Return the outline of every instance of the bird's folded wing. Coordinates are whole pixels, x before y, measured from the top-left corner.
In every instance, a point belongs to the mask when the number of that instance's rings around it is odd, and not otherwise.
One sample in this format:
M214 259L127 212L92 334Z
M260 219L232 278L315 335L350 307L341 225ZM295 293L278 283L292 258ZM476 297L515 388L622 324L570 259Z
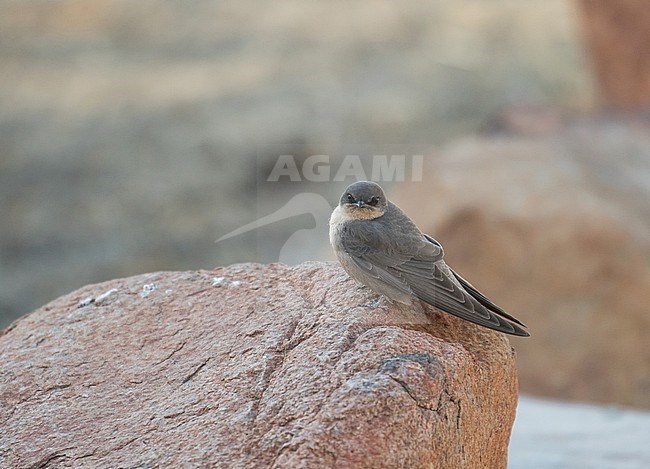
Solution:
M423 238L420 248L416 250L423 253L415 260L411 254L401 252L396 249L386 250L375 247L370 239L361 240L355 237L343 237L342 242L343 248L355 264L359 268L366 274L406 294L415 295L409 284L407 276L412 275L427 275L433 261L442 257L443 252L441 247L433 245ZM397 267L403 266L402 271Z
M369 275L375 279L397 289L399 291L407 295L413 295L414 293L409 286L405 278L397 272L389 272L385 269L362 257L351 255L352 260L365 274Z
M442 260L444 253L441 246L427 235L420 246L408 253L396 251L388 252L375 248L367 243L348 242L344 247L355 263L368 274L390 286L399 288L405 292L410 292L423 301L441 310L483 326L507 333L518 335L528 335L521 323L496 306L461 277L456 275Z
M495 304L480 292L471 284L458 274L450 268L449 269L465 290L469 292L477 301L487 308L494 311L501 316L522 326L526 327L524 324L514 317L505 312L504 310Z
M511 322L510 317L493 310L483 304L469 292L455 282L447 275L445 271L452 271L447 266L436 262L432 267L433 273L433 280L413 275L407 275L406 280L416 296L427 303L441 310L477 324L503 332L518 335L529 335L517 322Z

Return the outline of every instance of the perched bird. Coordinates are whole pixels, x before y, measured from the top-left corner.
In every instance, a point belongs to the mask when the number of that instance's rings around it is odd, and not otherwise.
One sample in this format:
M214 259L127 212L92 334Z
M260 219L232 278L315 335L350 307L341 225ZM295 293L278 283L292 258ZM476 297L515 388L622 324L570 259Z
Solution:
M332 213L329 224L330 241L340 263L351 277L392 301L408 305L416 298L438 309L479 325L512 335L529 336L525 325L493 303L448 266L443 259L444 253L442 246L436 240L420 231L414 223L395 205L388 201L381 187L374 182L360 181L350 185L341 196L339 204Z

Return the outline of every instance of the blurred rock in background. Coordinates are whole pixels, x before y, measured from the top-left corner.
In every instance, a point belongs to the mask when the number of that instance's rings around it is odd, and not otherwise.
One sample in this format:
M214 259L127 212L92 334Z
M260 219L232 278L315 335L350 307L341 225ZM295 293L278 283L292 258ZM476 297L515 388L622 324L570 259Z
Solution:
M650 48L648 44L650 40L650 10L648 3L643 0L618 0L614 2L606 0L577 0L586 44L599 86L600 99L608 108L629 111L647 110L650 105Z
M477 129L497 110L516 102L582 108L590 103L591 91L576 37L575 12L570 4L556 0L534 6L503 0L483 2L356 1L338 5L327 2L168 2L108 0L91 1L0 1L0 256L0 326L50 300L85 284L147 271L208 267L240 261L264 261L251 246L252 237L242 236L220 246L214 240L257 217L255 167L273 164L258 146L273 143L310 144L314 153L322 152L321 143L438 143Z
M528 322L534 337L527 341L516 340L523 389L538 394L648 406L650 391L647 348L649 255L648 226L649 143L647 119L619 114L647 109L647 22L638 11L643 2L612 2L553 0L535 3L506 0L439 2L361 0L339 4L328 2L127 2L123 0L0 2L0 329L20 315L85 284L151 271L206 268L242 261L270 262L281 257L278 247L298 228L312 229L324 235L322 249L298 248L290 260L330 258L322 218L299 216L214 244L214 240L281 208L298 192L317 194L318 214L337 201L342 186L352 181L264 183L279 156L273 144L280 144L301 163L316 154L343 154L356 144L373 146L376 155L401 145L426 156L423 182L385 184L417 221L446 245L449 261L497 302ZM618 116L598 117L599 103L617 110Z

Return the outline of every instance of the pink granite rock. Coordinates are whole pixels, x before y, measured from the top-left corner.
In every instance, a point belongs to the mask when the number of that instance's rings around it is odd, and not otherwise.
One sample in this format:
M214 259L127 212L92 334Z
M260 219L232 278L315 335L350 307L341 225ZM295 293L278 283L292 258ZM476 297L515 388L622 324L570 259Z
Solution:
M0 334L0 467L320 467L505 467L509 437L518 396L514 356L506 336L441 313L399 310L356 284L335 264L309 263L298 266L241 264L212 271L154 273L87 286L61 298L24 317Z

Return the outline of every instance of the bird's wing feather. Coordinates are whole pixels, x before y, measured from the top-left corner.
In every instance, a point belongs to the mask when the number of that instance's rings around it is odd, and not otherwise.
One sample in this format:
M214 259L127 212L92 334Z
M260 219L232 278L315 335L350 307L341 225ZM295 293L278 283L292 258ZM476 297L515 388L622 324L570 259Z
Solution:
M361 270L375 279L397 289L399 291L407 295L413 295L413 292L409 286L405 278L396 272L394 273L389 272L385 269L361 257L350 255L351 259Z
M406 292L411 291L416 297L441 310L483 326L514 335L529 335L526 331L520 327L521 323L496 306L461 277L454 273L443 261L444 252L440 244L431 237L424 235L421 244L413 248L411 252L401 252L397 249L389 251L375 247L367 239L362 242L352 237L345 239L343 247L357 265L368 274L385 283Z
M441 310L457 316L474 323L503 332L518 335L529 335L517 324L512 322L497 311L493 311L483 304L462 286L453 281L447 272L452 272L442 260L433 265L432 269L434 273L433 281L426 278L409 275L406 280L416 296L427 303Z
M450 268L450 270L455 277L466 291L467 291L480 303L487 308L494 311L501 316L522 326L527 327L522 322L507 313L501 308L495 304L480 292L471 284L458 274Z

